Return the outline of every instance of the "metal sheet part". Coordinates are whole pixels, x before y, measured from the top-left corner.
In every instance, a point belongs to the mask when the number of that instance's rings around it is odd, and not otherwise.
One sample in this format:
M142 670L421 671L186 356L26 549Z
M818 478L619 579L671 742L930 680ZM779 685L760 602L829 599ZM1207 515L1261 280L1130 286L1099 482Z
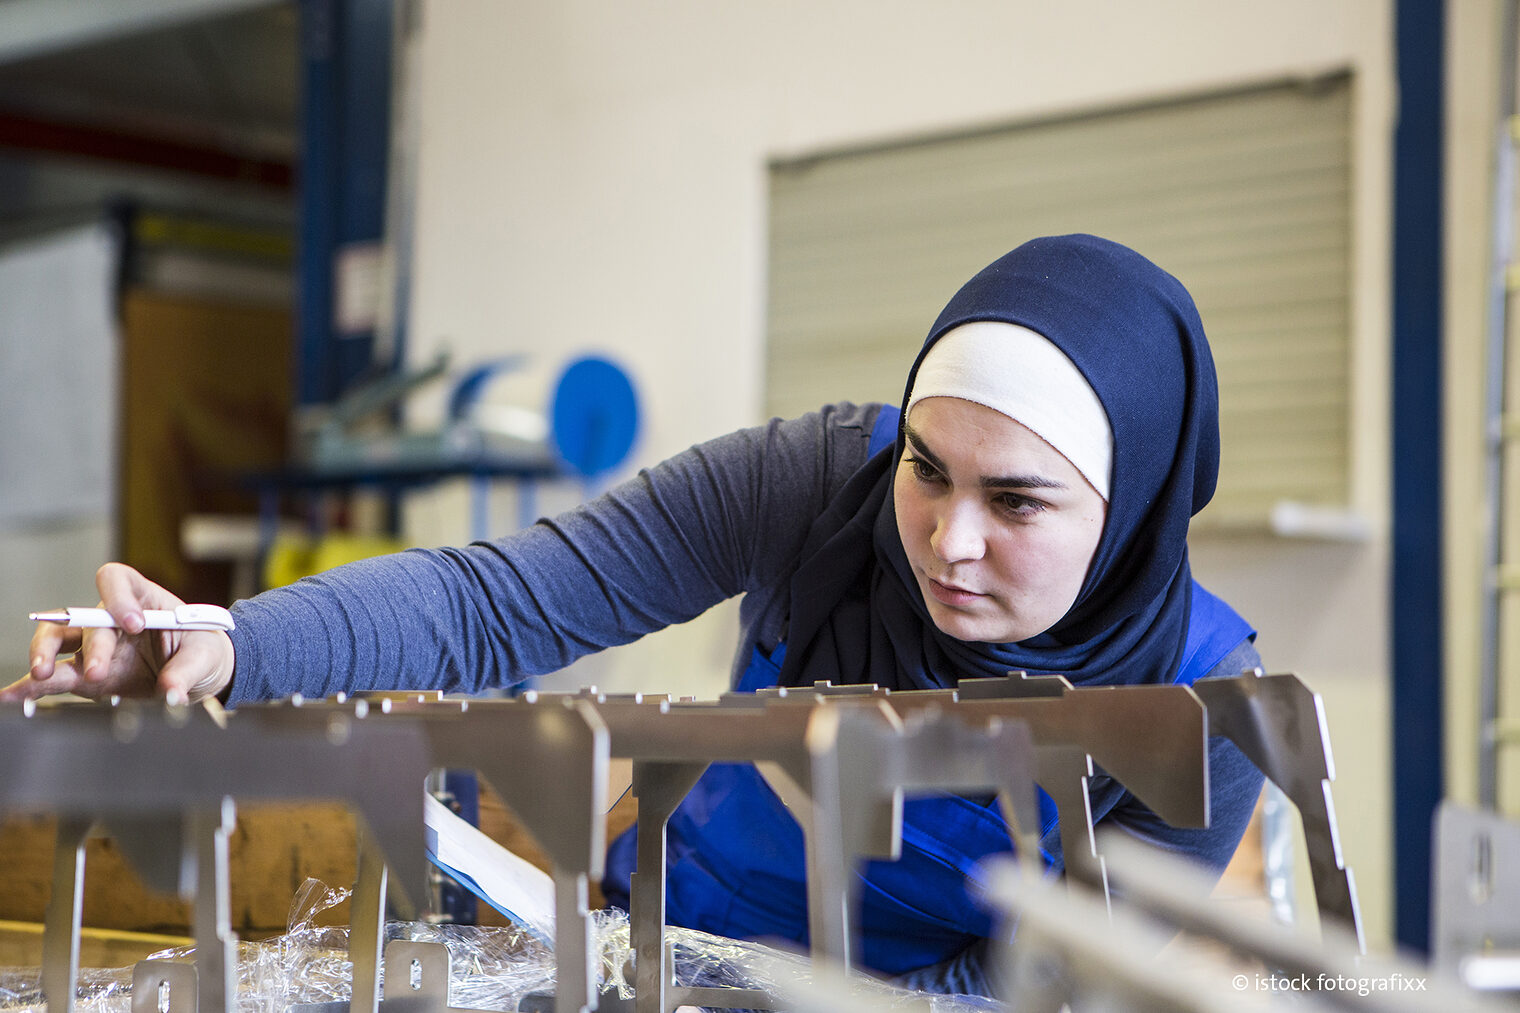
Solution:
M1432 969L1401 958L1369 957L1348 926L1324 924L1319 939L1262 917L1255 919L1210 899L1212 879L1183 860L1115 832L1100 837L1116 888L1133 908L1174 929L1216 943L1285 979L1304 983L1292 996L1295 1001L1319 993L1335 1007L1401 1013L1514 1010L1473 992Z
M223 729L198 708L172 708L159 704L133 701L110 705L72 705L47 708L0 706L0 812L47 812L132 827L160 817L173 817L202 807L220 807L224 798L341 801L352 807L384 851L402 886L401 905L420 897L426 878L420 794L410 789L414 772L420 784L429 763L424 736L415 725L396 722L383 725L343 718L318 730L283 717L294 708L240 708ZM129 855L144 849L128 846Z
M380 1007L383 1013L464 1013L449 1005L451 958L448 948L442 944L401 940L394 940L386 945L384 953L386 993Z
M144 959L134 966L131 1002L132 1013L197 1013L197 1003L198 989L196 964L190 962L160 959Z
M594 706L581 698L565 695L493 700L442 700L428 694L386 694L379 697L308 702L285 712L285 721L317 729L337 719L417 727L425 737L433 766L474 769L494 788L550 857L556 889L555 949L561 970L556 1001L565 1013L596 1008L596 966L588 898L591 876L600 876L605 858L605 825L601 806L607 794L609 733ZM378 999L378 940L382 937L385 890L384 866L369 873L361 855L362 908L356 896L351 930L362 945L354 960L354 1010L375 1010ZM525 771L554 770L553 778L523 776Z
M754 762L800 819L808 852L810 947L818 967L849 966L853 858L859 855L890 853L895 848L904 788L958 785L968 790L1008 791L1008 809L1035 826L1031 752L1027 732L1013 722L971 729L943 710L919 717L909 732L893 707L865 696L845 707L817 702L678 704L665 699L592 697L610 733L612 754L634 760L634 794L639 798L638 867L632 889L637 1009L665 1013L679 1005L672 962L664 936L666 827L669 817L711 762ZM757 1006L751 995L709 995L707 989L700 1000L704 1006ZM978 747L987 753L976 761L965 754Z
M964 681L956 690L889 691L871 687L834 687L824 684L805 689L767 691L771 699L804 703L822 699L837 701L872 699L888 702L902 716L920 708L954 706L959 714L1027 723L1035 744L1080 745L1106 773L1115 778L1168 823L1184 828L1208 825L1207 717L1203 703L1187 686L1118 686L1074 689L1060 677L1012 678ZM744 694L729 694L722 699L740 704Z
M1036 779L1058 807L1064 865L1074 880L1101 889L1104 884L1103 863L1094 841L1088 789L1094 762L1170 824L1179 827L1208 825L1207 716L1201 700L1185 686L1098 687L1078 690L1058 676L1031 678L1016 674L1003 679L963 681L956 690L888 691L872 686L835 687L825 683L802 689L769 689L759 694L760 700L806 705L825 700L847 705L871 701L887 704L904 716L927 709L952 708L963 720L1020 722L1028 727L1036 748ZM747 694L729 694L723 702L744 707Z
M44 983L50 994L71 994L77 976L79 884L83 837L95 823L117 834L152 883L194 899L201 959L195 985L200 1013L224 1013L231 1000L232 937L226 916L225 839L234 798L320 798L347 801L363 820L351 939L354 1013L379 1012L384 916L393 874L403 916L426 882L421 850L423 782L435 767L473 768L495 789L549 856L556 886L557 1011L583 1013L598 1005L587 888L604 862L607 766L611 757L632 759L640 816L631 926L638 1013L668 1013L682 1003L763 1008L777 1001L749 990L678 987L665 932L665 840L667 819L711 762L753 762L799 818L807 848L810 940L822 987L850 968L855 860L897 853L904 793L928 790L997 793L1021 854L1038 853L1037 780L1055 800L1072 891L1091 885L1107 904L1106 842L1094 834L1087 784L1098 766L1174 826L1203 826L1208 820L1207 733L1226 733L1299 803L1320 854L1333 856L1355 916L1354 890L1340 858L1326 784L1330 768L1318 700L1291 676L1212 681L1208 686L1073 688L1062 679L1010 677L949 690L890 692L863 685L727 695L715 704L639 695L529 694L511 700L459 701L418 694L245 705L220 726L197 711L151 703L0 710L0 811L51 811L63 817L45 943ZM400 997L411 1009L444 1012L448 996L421 987ZM439 980L416 954L404 958L431 983Z
M1062 1009L1126 1011L1130 1013L1228 1013L1243 1008L1243 990L1221 970L1211 974L1196 962L1157 959L1169 946L1178 951L1171 934L1129 910L1107 906L1101 897L1088 891L1064 891L1006 868L992 874L988 894L1019 927L1012 944L1003 953L1004 998L1009 1009L1032 1013L1057 1013ZM1294 995L1293 1010L1316 1011L1337 1008L1312 996Z
M235 939L230 926L226 837L232 822L231 798L339 800L348 803L413 887L400 895L398 907L407 912L425 880L420 793L398 786L421 781L427 769L425 742L415 724L360 725L345 717L316 729L287 722L278 709L254 709L222 723L203 710L137 701L40 707L30 704L0 707L0 812L52 812L60 817L53 893L44 930L44 987L60 1009L70 1008L77 978L84 835L97 823L117 830L129 857L165 853L163 859L146 863L148 883L190 899L199 959L197 982L199 1008L212 1011L224 1010L235 993Z
M45 914L43 949L42 986L53 1013L75 1013L75 985L78 979L84 867L84 844L90 828L91 819L64 815L59 819L56 837L52 891Z
M225 795L218 806L197 806L186 813L187 838L184 849L193 856L195 871L194 886L189 898L192 902L195 941L198 1010L231 1010L237 1006L237 945L231 924L228 858L228 837L235 825L234 803Z
M1317 904L1322 916L1348 929L1365 951L1365 941L1353 873L1346 864L1341 847L1330 788L1334 770L1322 699L1294 675L1259 675L1250 673L1237 677L1201 680L1193 688L1208 707L1210 733L1227 737L1296 805L1300 815Z
M1436 815L1431 943L1433 967L1450 975L1460 975L1468 958L1508 956L1512 960L1520 951L1520 824L1497 814L1447 802L1439 808Z

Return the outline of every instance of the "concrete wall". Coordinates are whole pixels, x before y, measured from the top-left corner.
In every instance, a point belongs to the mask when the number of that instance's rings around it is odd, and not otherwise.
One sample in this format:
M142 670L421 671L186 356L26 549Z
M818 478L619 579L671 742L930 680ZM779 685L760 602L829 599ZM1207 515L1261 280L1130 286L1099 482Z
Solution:
M446 343L462 361L512 351L602 349L617 356L635 373L648 410L638 461L648 463L711 435L758 420L762 381L768 160L846 146L880 143L1343 68L1356 73L1354 322L1355 506L1375 531L1368 542L1324 544L1256 537L1195 543L1195 570L1255 621L1270 669L1296 671L1324 695L1339 766L1335 795L1373 940L1387 940L1391 913L1387 623L1387 438L1390 150L1392 123L1391 4L1386 0L1153 0L1144 4L970 0L939 4L883 0L604 3L576 0L500 3L491 0L435 0L424 5L417 77L420 149L412 352L419 361ZM730 649L726 614L593 660L573 679L709 695L719 687ZM468 504L458 489L413 504L409 531L420 542L457 541L467 534ZM546 494L545 508L574 491Z

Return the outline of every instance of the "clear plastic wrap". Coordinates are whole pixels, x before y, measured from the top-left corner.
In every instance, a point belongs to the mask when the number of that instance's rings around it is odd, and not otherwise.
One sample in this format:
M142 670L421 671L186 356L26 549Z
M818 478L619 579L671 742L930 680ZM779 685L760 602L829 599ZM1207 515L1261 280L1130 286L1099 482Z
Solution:
M133 971L131 967L115 969L81 969L76 990L76 1013L129 1013ZM42 996L40 971L34 968L0 968L0 1011L7 1013L46 1013L46 1004Z
M294 897L286 934L268 939L238 944L238 1013L286 1013L292 1006L349 1000L352 969L347 950L348 928L317 925L318 916L344 902L350 892L309 879ZM554 993L555 967L553 949L526 929L388 922L385 941L400 939L443 944L450 952L450 1007L515 1012L525 996ZM761 945L672 928L677 980L683 985L757 988L776 996L805 994L812 975L809 959ZM615 909L594 912L592 949L601 956L599 979L602 994L631 998L633 958L627 914ZM1004 1008L993 1000L968 996L933 996L862 977L852 983L870 999L873 1009L913 1008L941 1013L973 1013ZM76 1013L130 1013L133 968L81 971ZM0 1013L46 1013L37 969L0 969ZM156 952L150 959L193 959L193 947Z

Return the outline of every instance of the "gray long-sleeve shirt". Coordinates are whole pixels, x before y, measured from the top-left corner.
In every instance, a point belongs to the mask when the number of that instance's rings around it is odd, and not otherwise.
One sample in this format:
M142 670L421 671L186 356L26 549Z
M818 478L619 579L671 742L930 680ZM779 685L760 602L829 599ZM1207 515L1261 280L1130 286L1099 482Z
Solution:
M776 420L698 445L642 473L586 505L503 538L459 548L415 550L347 565L235 605L237 663L230 703L303 694L311 698L372 689L422 688L473 693L559 669L584 655L690 619L728 598L743 594L737 673L753 643L772 648L784 633L792 571L811 522L866 458L872 424L881 406L840 404L791 420Z

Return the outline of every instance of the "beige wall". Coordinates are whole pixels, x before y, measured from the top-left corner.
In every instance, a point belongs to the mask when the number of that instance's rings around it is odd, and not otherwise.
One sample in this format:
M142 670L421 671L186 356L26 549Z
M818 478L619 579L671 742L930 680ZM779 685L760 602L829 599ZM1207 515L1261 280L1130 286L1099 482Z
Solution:
M1445 214L1445 321L1447 351L1443 381L1447 424L1444 450L1445 662L1447 676L1445 724L1448 797L1471 804L1477 801L1480 648L1484 541L1488 513L1484 479L1485 351L1488 339L1488 266L1490 253L1493 143L1497 127L1500 3L1493 0L1448 3ZM1513 765L1500 783L1511 788L1500 796L1512 812L1516 806L1516 770Z
M1356 73L1354 396L1357 438L1355 504L1375 533L1366 544L1327 544L1259 537L1195 544L1195 570L1257 623L1270 669L1297 671L1324 696L1339 764L1335 795L1373 941L1388 939L1390 918L1387 572L1388 209L1392 100L1389 0L1153 0L1144 4L968 0L942 4L881 0L602 3L585 0L436 0L425 5L416 84L421 138L412 351L419 361L446 340L460 359L545 348L610 350L636 374L648 413L637 457L647 463L705 437L758 420L764 323L767 160L831 148L889 141L1348 67ZM573 677L615 688L667 689L710 696L720 685L728 654L726 615L590 662ZM423 543L463 539L467 509L458 491L417 503L409 513L410 532Z

